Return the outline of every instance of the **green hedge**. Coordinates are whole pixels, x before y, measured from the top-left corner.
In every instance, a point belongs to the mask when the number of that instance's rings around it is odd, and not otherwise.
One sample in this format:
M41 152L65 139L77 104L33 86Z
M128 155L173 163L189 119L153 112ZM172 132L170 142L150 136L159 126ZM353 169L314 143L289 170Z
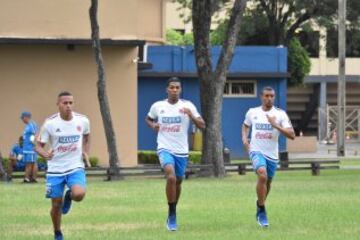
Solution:
M156 151L138 151L138 163L141 164L159 164L159 160ZM189 154L189 161L194 164L200 164L201 162L201 152L199 151L191 151Z

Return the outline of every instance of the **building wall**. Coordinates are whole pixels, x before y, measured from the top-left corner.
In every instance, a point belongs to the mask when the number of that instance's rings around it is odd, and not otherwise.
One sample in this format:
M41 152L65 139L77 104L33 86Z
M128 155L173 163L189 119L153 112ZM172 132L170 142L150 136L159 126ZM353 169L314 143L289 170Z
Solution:
M92 1L83 0L0 0L0 37L7 37L30 38L90 38L90 23L88 10ZM165 4L164 0L104 0L99 2L99 8L98 12L101 38L107 38L132 40L136 39L145 40L156 42L163 42L164 38Z
M312 63L311 71L309 75L311 76L332 75L338 75L339 68L338 59L339 58L311 58L311 65ZM360 67L359 69L360 62L360 58L346 58L346 74L349 75L353 75L358 76L359 82L360 80Z
M1 119L0 132L0 149L4 155L8 155L11 146L22 133L24 127L19 118L21 111L28 110L33 113L33 118L38 124L42 124L45 118L57 111L56 100L57 94L64 89L73 93L75 100L75 110L88 116L91 122L91 156L99 156L101 165L108 165L108 156L104 131L98 103L96 83L97 79L96 67L93 52L90 46L76 46L74 51L67 50L66 46L34 45L0 45L1 56L0 61L0 81L1 85L0 92L0 108L3 112ZM137 159L137 75L137 65L131 61L137 56L137 47L114 47L104 47L103 51L107 78L107 86L113 122L117 138L118 149L124 166L137 165Z

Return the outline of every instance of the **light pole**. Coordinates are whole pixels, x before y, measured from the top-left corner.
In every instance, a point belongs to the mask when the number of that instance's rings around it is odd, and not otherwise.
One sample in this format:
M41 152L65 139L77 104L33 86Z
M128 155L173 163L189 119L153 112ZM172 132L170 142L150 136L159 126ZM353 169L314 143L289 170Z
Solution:
M338 5L339 3L338 10L339 17L338 28L338 53L339 63L338 86L338 97L337 101L338 109L338 113L337 136L337 156L345 156L345 121L346 91L345 93L346 87L345 67L346 53L346 0L338 0Z

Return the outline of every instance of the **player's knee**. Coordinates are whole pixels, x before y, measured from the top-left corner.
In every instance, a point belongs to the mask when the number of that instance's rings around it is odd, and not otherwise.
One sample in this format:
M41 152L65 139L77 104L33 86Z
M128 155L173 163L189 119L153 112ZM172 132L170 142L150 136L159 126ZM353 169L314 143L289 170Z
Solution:
M167 182L171 184L176 184L177 180L176 181L176 176L172 174L168 174L170 175L167 175Z
M85 191L80 191L82 192L75 192L71 194L71 196L72 200L77 201L82 201L84 199L85 195Z
M266 169L264 168L259 168L257 171L258 179L260 182L265 183L266 183L268 179Z

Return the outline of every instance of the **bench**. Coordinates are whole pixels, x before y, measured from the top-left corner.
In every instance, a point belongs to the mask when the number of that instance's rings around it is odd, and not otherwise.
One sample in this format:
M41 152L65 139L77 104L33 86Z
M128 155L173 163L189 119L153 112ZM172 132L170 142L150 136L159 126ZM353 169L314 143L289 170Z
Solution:
M356 149L348 148L344 150L347 152L352 152L354 156L355 155L358 155L358 150ZM337 149L331 148L332 149L328 149L328 154L332 153L333 152L337 152Z
M307 170L311 170L312 176L316 176L320 175L320 170L329 169L340 169L340 160L336 158L330 159L317 159L315 158L311 159L308 158L304 159L295 159L287 161L280 161L278 171L286 171ZM227 172L236 172L240 175L245 175L246 172L253 171L253 167L250 161L248 162L243 162L235 164L226 164L225 168Z

